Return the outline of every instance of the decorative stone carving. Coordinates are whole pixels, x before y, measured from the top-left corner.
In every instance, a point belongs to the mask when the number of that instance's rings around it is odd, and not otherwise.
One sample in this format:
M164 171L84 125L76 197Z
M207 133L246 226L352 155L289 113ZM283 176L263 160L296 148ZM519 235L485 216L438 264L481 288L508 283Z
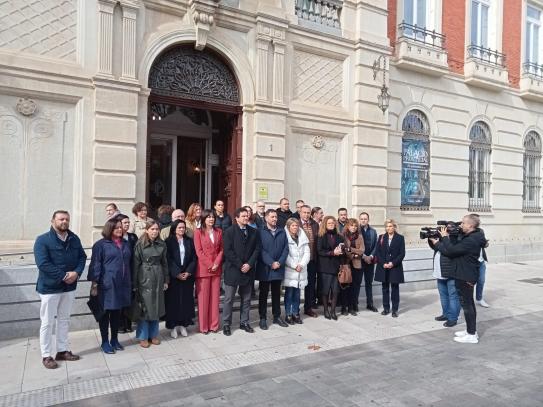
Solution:
M297 50L294 55L294 76L293 80L294 86L293 93L295 99L308 102L330 106L341 106L343 97L343 74L342 61L335 59L318 55L303 51Z
M0 2L0 48L36 54L47 57L71 61L76 61L77 27L77 8L78 0L66 0L62 1L54 0L5 0Z
M320 151L323 147L324 149L325 143L324 138L321 136L314 136L311 141L312 146L316 149Z
M222 104L239 105L240 101L238 86L235 76L222 60L210 52L200 52L187 47L177 47L160 55L151 68L148 85L156 95L173 96L189 99Z
M0 97L0 144L3 148L3 153L7 160L0 160L0 171L4 178L0 195L5 207L5 215L0 215L0 220L6 225L0 232L0 240L12 240L16 239L29 240L34 238L39 231L41 219L49 217L52 210L60 207L70 209L73 197L72 180L74 158L73 153L73 137L67 137L67 132L72 136L73 128L67 126L68 114L55 103L47 107L47 103L42 103L39 110L35 109L36 103L27 99L22 99L17 103L10 97Z
M214 17L218 4L220 0L190 0L189 4L196 31L196 43L195 48L198 50L202 50L206 45L209 32L214 22Z
M34 114L37 108L37 104L32 100L27 98L20 98L16 104L16 108L18 112L25 116L30 116Z

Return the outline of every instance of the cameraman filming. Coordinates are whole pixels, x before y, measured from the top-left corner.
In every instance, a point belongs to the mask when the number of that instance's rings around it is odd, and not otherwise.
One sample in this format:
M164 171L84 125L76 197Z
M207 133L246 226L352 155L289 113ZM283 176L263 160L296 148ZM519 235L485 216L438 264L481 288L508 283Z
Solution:
M461 233L456 243L454 243L450 240L446 225L438 229L442 239L433 238L431 241L439 252L446 257L453 259L453 266L450 271L450 277L455 279L455 283L466 322L467 330L465 331L456 332L454 340L461 343L478 343L478 336L476 330L476 310L473 296L475 283L477 282L479 270L479 257L481 248L487 243L484 235L479 228L480 221L478 216L471 215L467 215L463 217L461 225Z
M431 238L436 236L432 232L432 236L428 238L428 243L431 249L434 250L433 265L433 277L436 278L438 291L442 309L442 314L434 318L437 321L444 321L443 326L448 327L456 326L460 311L461 310L454 278L451 278L451 270L454 269L454 260L440 253L435 246ZM459 223L453 222L447 222L447 231L449 234L449 239L452 244L456 244L460 230ZM443 238L439 236L439 242Z

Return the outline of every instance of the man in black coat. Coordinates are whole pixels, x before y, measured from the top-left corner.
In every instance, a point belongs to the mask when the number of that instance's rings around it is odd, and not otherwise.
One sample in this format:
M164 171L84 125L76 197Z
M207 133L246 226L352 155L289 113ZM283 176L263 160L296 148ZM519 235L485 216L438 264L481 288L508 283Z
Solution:
M310 243L310 260L307 266L308 283L304 290L304 313L309 316L314 318L318 317L317 313L313 310L317 296L317 243L319 226L311 217L311 209L309 205L304 205L301 207L300 214L301 226L307 236Z
M438 239L431 239L436 249L449 258L453 259L453 267L451 268L449 277L454 278L461 305L464 312L467 327L467 331L462 331L455 333L455 341L462 343L478 343L478 336L476 330L476 310L473 296L475 284L478 278L479 266L479 257L481 249L485 243L485 239L484 235L479 228L479 218L474 215L467 215L463 218L461 226L462 232L455 245L450 239L446 227L440 228L440 233L443 238L440 242Z
M280 200L279 207L276 211L277 211L277 215L278 219L277 223L277 227L281 229L285 227L286 223L287 220L291 217L293 217L293 214L289 207L289 201L287 198L283 198Z
M374 276L374 271L375 267L374 260L374 256L372 256L376 246L378 237L376 230L369 225L370 217L367 212L361 212L359 216L360 232L363 237L365 250L362 259L362 270L364 281L367 309L373 312L378 312L378 309L374 306L373 299L372 287ZM354 310L358 312L358 303Z
M233 302L236 291L238 291L240 298L240 329L250 333L255 332L249 323L249 314L252 288L255 276L255 271L257 260L260 254L261 246L259 235L257 230L248 226L249 218L248 211L244 208L238 208L235 213L235 224L231 227L225 230L223 235L224 255L224 263L223 270L225 289L223 309L223 333L227 336L231 335L232 311Z

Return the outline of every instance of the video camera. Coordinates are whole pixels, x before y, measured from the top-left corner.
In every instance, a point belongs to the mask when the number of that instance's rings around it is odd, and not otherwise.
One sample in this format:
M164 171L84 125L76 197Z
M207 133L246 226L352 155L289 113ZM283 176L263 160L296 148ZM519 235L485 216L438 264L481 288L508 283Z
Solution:
M446 226L447 231L449 235L455 236L460 234L461 230L460 226L461 222L439 220L437 223L437 227L422 227L420 231L420 239L424 239L435 238L439 239L441 236L439 232L439 227Z

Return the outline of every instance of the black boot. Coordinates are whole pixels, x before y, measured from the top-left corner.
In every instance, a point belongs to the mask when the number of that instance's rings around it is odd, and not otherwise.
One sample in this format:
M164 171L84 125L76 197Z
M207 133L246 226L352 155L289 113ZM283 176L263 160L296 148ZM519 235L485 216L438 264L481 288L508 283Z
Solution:
M348 308L346 306L342 306L341 309L341 315L346 316L348 315Z
M337 294L333 294L332 297L331 302L331 306L330 315L333 320L337 320L338 318L336 314L336 312Z
M327 319L331 319L331 316L329 311L328 300L327 296L323 296L322 300L324 311L324 317Z

